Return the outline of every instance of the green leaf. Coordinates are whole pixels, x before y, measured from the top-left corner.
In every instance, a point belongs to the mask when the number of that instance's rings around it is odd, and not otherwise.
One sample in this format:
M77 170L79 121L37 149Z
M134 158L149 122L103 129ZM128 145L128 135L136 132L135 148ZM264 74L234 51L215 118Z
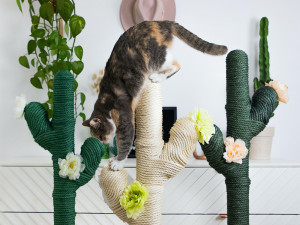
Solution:
M43 79L41 80L44 80L46 75L43 71L44 70L41 70L34 74L34 77L38 77Z
M44 51L40 53L39 56L42 62L42 63L46 65L48 60L47 59L48 54Z
M44 19L48 21L50 22L48 23L52 24L53 19L54 11L53 5L47 2L44 2L41 6L39 12L40 12L40 16Z
M74 9L74 6L70 0L58 0L60 1L56 1L56 5L58 13L59 13L65 22L67 22L70 18Z
M67 56L67 51L65 50L63 50L59 52L59 54L58 58L64 60Z
M35 87L39 89L42 89L42 85L40 80L36 77L32 77L30 80L31 84Z
M49 99L53 99L53 92L48 91L50 92L48 92L48 97Z
M52 34L49 35L49 39L52 40L54 40L56 36L57 37L59 34L56 30L50 33Z
M20 0L16 0L18 6L20 11L22 12L22 9Z
M46 69L42 72L47 73L49 74L52 70L53 66L52 65L48 65L44 68Z
M82 59L83 54L83 50L82 46L77 46L73 49L75 50L75 54L81 61Z
M28 53L29 55L35 51L37 45L35 41L36 40L30 40L28 43L27 47Z
M34 68L35 64L35 59L32 59L31 62L31 64Z
M81 17L77 15L72 15L74 16L71 16L69 23L71 31L73 37L75 37L84 29L85 25L85 20Z
M66 35L69 36L69 31L70 29L68 24L66 21L64 28Z
M47 102L46 102L44 103L43 104L44 108L48 111L49 110L49 106Z
M46 45L47 45L47 41L44 39L39 39L37 42L37 44L41 51L42 50L43 50Z
M84 67L84 66L83 62L79 61L76 61L72 62L72 68L73 72L77 75L81 73Z
M55 50L51 50L51 56L55 55L59 52L58 51L56 48Z
M75 79L74 81L74 91L76 91L78 87L78 83Z
M59 70L59 66L57 60L54 60L53 63L52 70L53 74L56 74Z
M86 99L86 98L85 94L81 92L80 94L81 100L80 105L83 105Z
M38 0L40 4L42 4L46 2L49 2L49 0Z
M40 18L39 16L34 15L35 16L32 16L31 20L33 22L31 23L35 25L39 24Z
M62 40L62 36L60 35L59 35L55 37L54 40L55 44L58 46L61 44Z
M83 119L83 123L86 119L86 115L82 112L80 114L79 112L79 116Z
M26 56L23 56L19 57L19 63L23 66L29 69L30 68L28 60Z
M70 62L66 61L61 61L63 62L59 62L59 67L60 65L61 70L71 70L72 68L72 66Z
M50 79L47 83L48 88L53 90L53 79Z
M45 57L41 57L42 64L43 62L46 66L47 62L47 58Z
M43 29L36 29L35 31L34 29L31 35L32 37L39 38L43 38L45 34L45 30Z

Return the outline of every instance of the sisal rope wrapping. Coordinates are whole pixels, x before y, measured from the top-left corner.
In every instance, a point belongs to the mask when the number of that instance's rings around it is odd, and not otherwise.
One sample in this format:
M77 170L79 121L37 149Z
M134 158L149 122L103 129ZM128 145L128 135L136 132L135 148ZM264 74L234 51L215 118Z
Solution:
M161 216L162 198L165 182L169 179L177 175L184 167L193 153L197 139L197 134L195 128L195 124L188 118L182 118L176 121L170 132L170 139L168 143L164 144L162 137L162 108L161 85L149 82L142 94L136 112L136 159L137 163L136 170L136 174L137 180L147 187L150 193L149 198L145 204L145 209L136 220L128 219L126 215L126 211L120 206L119 199L128 183L128 178L125 169L118 171L111 171L108 164L103 168L100 175L100 184L107 199L110 207L115 214L122 220L132 225L144 225L146 224L157 225L161 224Z
M35 102L29 103L25 108L25 119L36 143L37 143L52 154L54 188L52 196L53 197L54 215L54 225L75 225L75 201L77 189L89 182L94 175L96 170L98 167L105 149L96 138L88 138L81 147L81 155L84 161L85 167L84 171L80 175L79 179L75 180L69 180L69 178L63 178L59 176L59 168L58 159L60 158L64 159L69 152L74 152L74 128L75 124L74 113L74 79L72 74L68 71L60 71L55 75L54 82L53 117L52 121L49 121L47 112L42 104Z
M226 78L227 92L227 102L226 106L227 122L227 137L232 137L235 139L242 139L245 143L247 148L250 149L250 140L265 128L270 118L278 103L278 97L276 91L269 87L263 87L257 90L252 98L250 103L248 79L248 57L242 50L236 50L229 53L226 60L227 80ZM249 188L250 184L249 173L249 155L243 160L242 164L232 163L227 163L223 157L225 150L224 142L222 133L216 125L216 132L212 137L208 144L201 145L209 164L219 173L223 174L226 178L227 200L227 204L228 224L233 225L249 225Z

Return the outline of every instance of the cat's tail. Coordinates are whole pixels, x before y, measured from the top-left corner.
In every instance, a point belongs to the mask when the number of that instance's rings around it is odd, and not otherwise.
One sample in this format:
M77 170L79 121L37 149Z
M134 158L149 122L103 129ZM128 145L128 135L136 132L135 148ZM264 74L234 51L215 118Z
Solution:
M172 30L174 35L183 41L187 44L195 49L207 54L214 55L222 55L226 54L228 50L226 46L213 44L203 40L182 26L177 23L173 23L173 28Z

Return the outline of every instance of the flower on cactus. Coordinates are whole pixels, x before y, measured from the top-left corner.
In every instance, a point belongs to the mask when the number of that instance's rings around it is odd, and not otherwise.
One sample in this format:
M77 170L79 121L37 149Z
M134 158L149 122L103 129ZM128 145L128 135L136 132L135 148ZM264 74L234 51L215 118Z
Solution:
M195 108L195 114L194 116L192 112L189 113L189 115L192 121L196 124L196 128L198 135L198 139L201 144L207 143L208 145L210 139L215 132L215 129L212 118L210 116L206 110L202 109Z
M271 87L277 92L278 98L279 101L285 103L287 103L289 99L289 97L287 93L288 89L288 86L279 82L280 81L275 80L274 81L270 81L270 82L265 84L266 86L270 86Z
M22 118L24 114L24 110L26 105L26 98L24 94L20 95L22 96L17 96L16 99L16 106L14 110L15 118L16 119L20 119Z
M132 184L128 185L125 189L123 193L120 198L120 204L126 211L127 217L129 218L136 219L139 215L144 209L144 204L147 200L149 195L149 193L146 187L141 185L142 184L137 181L133 181Z
M58 159L59 169L60 167L59 176L63 178L69 177L68 178L71 180L75 180L79 178L80 176L80 172L83 172L85 168L85 166L86 165L82 164L83 159L82 156L74 154L73 152L69 152L66 157L66 159L62 159L60 158Z
M244 141L240 139L238 139L234 141L234 138L230 137L227 137L225 140L225 144L226 152L223 153L223 157L226 161L228 163L234 162L237 163L242 164L242 159L246 157L248 153L248 149L247 149Z

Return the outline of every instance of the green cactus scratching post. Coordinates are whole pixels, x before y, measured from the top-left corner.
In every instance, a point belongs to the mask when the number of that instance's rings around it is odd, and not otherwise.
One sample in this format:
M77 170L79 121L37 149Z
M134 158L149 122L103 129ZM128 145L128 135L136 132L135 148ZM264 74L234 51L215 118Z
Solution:
M242 50L236 50L229 53L226 60L227 74L227 102L226 106L227 122L227 137L232 137L235 139L242 139L246 144L247 149L250 149L250 140L264 129L278 103L278 97L276 92L273 88L267 87L263 87L257 90L252 99L252 104L250 101L248 79L248 57ZM212 137L208 144L201 145L209 164L219 173L223 174L226 178L227 200L227 204L228 224L233 225L245 225L249 224L249 189L250 185L249 172L249 155L243 159L242 164L234 163L227 163L223 157L225 151L225 147L222 133L216 125L216 132Z
M42 147L52 153L54 185L53 195L54 215L54 225L71 225L75 224L75 204L76 190L90 181L99 165L104 151L103 147L97 139L93 138L89 138L86 140L81 148L81 154L85 167L84 171L80 173L79 179L75 180L71 180L68 178L63 178L59 176L59 167L58 160L59 158L64 159L69 152L74 152L74 128L75 124L74 113L74 79L72 75L69 71L61 71L55 75L54 84L53 117L52 121L49 121L47 112L42 104L35 102L29 103L25 108L25 118L35 141Z

